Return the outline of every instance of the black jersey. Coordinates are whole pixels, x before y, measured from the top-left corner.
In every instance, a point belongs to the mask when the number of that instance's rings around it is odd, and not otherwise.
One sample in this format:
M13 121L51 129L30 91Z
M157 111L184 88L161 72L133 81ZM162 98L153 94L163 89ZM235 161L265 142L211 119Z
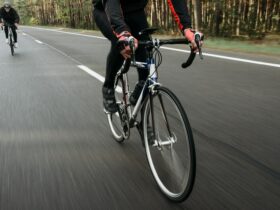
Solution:
M144 9L148 2L148 0L92 0L94 7L105 11L114 31L117 33L121 33L123 31L129 31L129 27L125 24L124 19L125 14L134 12L135 11ZM175 19L181 31L186 28L191 28L191 19L189 15L187 6L185 0L167 0L167 2Z
M147 5L148 1L149 0L116 0L118 1L114 1L117 5L120 4L121 4L122 10L126 13L128 13L143 9ZM93 3L95 7L103 8L102 2L107 2L103 0L92 0Z
M6 11L3 6L1 9L0 7L0 21L1 23L3 18L4 22L7 22L11 24L18 23L19 23L19 21L20 19L18 14L14 8L10 8L9 12L6 12Z

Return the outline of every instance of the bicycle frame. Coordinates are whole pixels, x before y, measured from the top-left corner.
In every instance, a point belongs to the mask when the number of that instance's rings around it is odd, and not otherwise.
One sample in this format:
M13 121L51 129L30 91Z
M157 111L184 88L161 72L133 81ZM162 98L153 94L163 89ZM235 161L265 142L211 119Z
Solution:
M130 47L132 50L132 58L125 61L120 69L117 74L117 78L122 77L122 85L123 89L122 91L124 104L126 108L129 122L129 129L137 125L136 118L142 107L146 102L148 100L148 96L154 93L154 88L157 86L161 86L161 84L157 82L158 74L157 68L155 62L154 54L154 50L158 50L162 44L187 44L186 39L178 39L164 40L152 39L148 41L139 42L139 44L143 44L145 46L147 55L147 62L136 62L135 57L134 41L133 39L128 42L130 42ZM127 73L130 67L144 68L149 70L149 74L146 80L140 95L133 109L131 107L129 101L130 94L128 82L128 78ZM196 54L192 51L186 62L182 64L182 67L185 68L192 64ZM147 88L149 93L150 94L143 95Z
M124 93L123 98L124 101L128 111L129 123L130 128L134 127L135 126L136 118L138 114L146 100L148 100L149 94L148 94L144 96L144 92L148 89L149 93L153 90L155 86L160 86L161 84L157 82L157 77L153 76L153 75L158 73L154 67L155 64L153 62L152 54L149 54L147 60L152 62L148 63L149 62L141 62L131 61L129 60L125 61L122 67L119 72L118 71L117 77L123 76L122 82L123 80L124 84L122 84L123 88L122 92ZM147 80L146 80L140 95L133 109L131 107L128 98L129 100L130 95L128 82L128 78L127 71L123 70L128 67L126 66L132 67L141 68L145 67L146 69L148 66L149 74Z
M9 45L11 49L11 54L14 55L14 39L12 29L10 24L6 24L5 27L8 27L8 35Z
M114 87L115 91L121 94L116 94L117 99L118 111L113 113L105 111L107 115L111 131L114 138L119 144L130 137L130 129L136 127L141 137L142 143L145 149L149 165L153 175L162 193L171 200L176 202L180 202L186 199L192 191L195 178L195 149L191 127L186 113L184 108L175 94L169 88L165 87L158 82L158 69L162 60L162 56L159 50L160 46L167 44L189 44L185 39L170 39L164 40L152 39L145 41L139 41L138 44L145 46L147 58L146 62L135 62L135 39L132 37L126 41L132 51L132 56L124 62L116 76ZM134 67L142 69L149 70L147 79L140 85L143 85L140 95L137 100L135 105L131 105L129 100L130 96L128 73L130 67ZM192 64L196 54L193 49L184 64L182 64L182 68L186 68ZM155 29L147 29L140 33L151 34ZM201 40L198 34L196 42ZM167 170L161 170L162 165ZM198 42L197 47L200 48ZM202 49L199 49L200 54ZM139 113L141 111L139 120Z

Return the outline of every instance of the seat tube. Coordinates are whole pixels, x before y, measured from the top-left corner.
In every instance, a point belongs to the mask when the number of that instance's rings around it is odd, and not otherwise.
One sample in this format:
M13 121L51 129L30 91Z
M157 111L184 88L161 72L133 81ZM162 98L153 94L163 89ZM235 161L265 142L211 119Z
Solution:
M129 82L127 73L123 74L123 94L124 92L123 98L124 96L123 100L125 101L126 108L127 106L127 111L130 119L131 117L131 106L128 105L130 93L129 92Z
M148 61L149 75L151 79L155 82L157 82L158 77L157 75L155 63L154 58L149 58Z

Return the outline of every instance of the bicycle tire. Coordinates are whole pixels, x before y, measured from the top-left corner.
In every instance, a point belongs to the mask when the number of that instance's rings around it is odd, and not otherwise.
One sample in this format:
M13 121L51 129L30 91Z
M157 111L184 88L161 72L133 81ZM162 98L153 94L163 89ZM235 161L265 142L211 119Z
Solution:
M11 55L14 56L14 45L12 35L10 35L9 40L10 38L10 43L9 43L11 51Z
M116 76L115 86L115 90L116 102L118 106L118 112L114 113L111 113L107 114L108 118L108 120L112 135L117 142L121 143L126 139L128 138L130 130L129 126L128 119L124 119L127 117L127 111L126 106L123 100L124 93L118 89L122 88L124 83L123 78L122 76L118 76L117 78Z
M144 140L147 158L154 178L158 186L163 194L172 201L177 202L182 202L189 196L193 188L195 179L196 165L195 147L191 127L183 107L175 94L168 89L167 88L158 86L154 90L154 94L150 93L150 98L146 103L144 107L143 118L143 126ZM148 133L149 127L151 128L152 135ZM170 143L172 139L174 143ZM169 143L166 145L162 145L165 143Z

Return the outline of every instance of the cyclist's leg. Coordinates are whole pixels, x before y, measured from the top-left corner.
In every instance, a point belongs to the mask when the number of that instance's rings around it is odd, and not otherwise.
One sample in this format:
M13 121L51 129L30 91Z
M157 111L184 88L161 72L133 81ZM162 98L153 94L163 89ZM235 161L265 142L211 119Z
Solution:
M114 33L108 20L105 12L101 10L97 9L94 9L93 14L97 25L104 36L111 41L111 48L109 52L107 57L106 68L106 74L105 78L104 87L110 88L114 88L114 79L118 70L119 70L123 62L123 59L116 46L118 40Z
M144 29L149 27L147 20L147 18L144 10L140 10L133 13L126 14L125 17L125 21L130 28L131 30L132 35L137 39L142 41L149 40L149 36L147 35L145 35L139 36L139 32ZM145 47L143 46L139 46L136 51L136 60L141 62L145 62L146 60L146 54ZM148 70L138 69L139 78L139 82L141 80L146 80L146 79L148 75Z
M115 77L122 64L124 59L123 58L116 47L117 39L113 32L110 24L104 11L98 9L94 9L93 13L96 23L103 35L111 41L111 48L109 53L107 57L106 68L106 72L105 81L103 85L102 91L104 100L103 101L104 106L107 111L112 112L116 112L118 107L117 108L114 92L114 85Z
M133 13L128 13L130 14L125 15L125 20L128 25L130 28L133 36L139 40L143 41L148 40L149 40L149 35L139 36L139 32L144 29L148 28L148 24L146 15L144 10L140 10ZM133 92L131 95L130 100L131 104L135 105L139 96L140 96L142 88L143 88L144 82L147 78L149 73L147 69L141 69L137 68L138 74L138 78L139 82L137 83ZM140 45L137 49L136 52L136 60L141 62L145 62L146 60L146 54L145 47Z
M8 26L4 25L4 30L6 39L8 39Z
M105 78L104 87L113 88L114 88L114 83L115 77L118 71L121 67L123 63L124 60L122 56L119 52L119 51L113 43L111 43L111 48L109 53L107 57L106 68L106 74Z
M14 42L17 43L17 36L16 27L17 26L13 25L11 27L14 39Z

